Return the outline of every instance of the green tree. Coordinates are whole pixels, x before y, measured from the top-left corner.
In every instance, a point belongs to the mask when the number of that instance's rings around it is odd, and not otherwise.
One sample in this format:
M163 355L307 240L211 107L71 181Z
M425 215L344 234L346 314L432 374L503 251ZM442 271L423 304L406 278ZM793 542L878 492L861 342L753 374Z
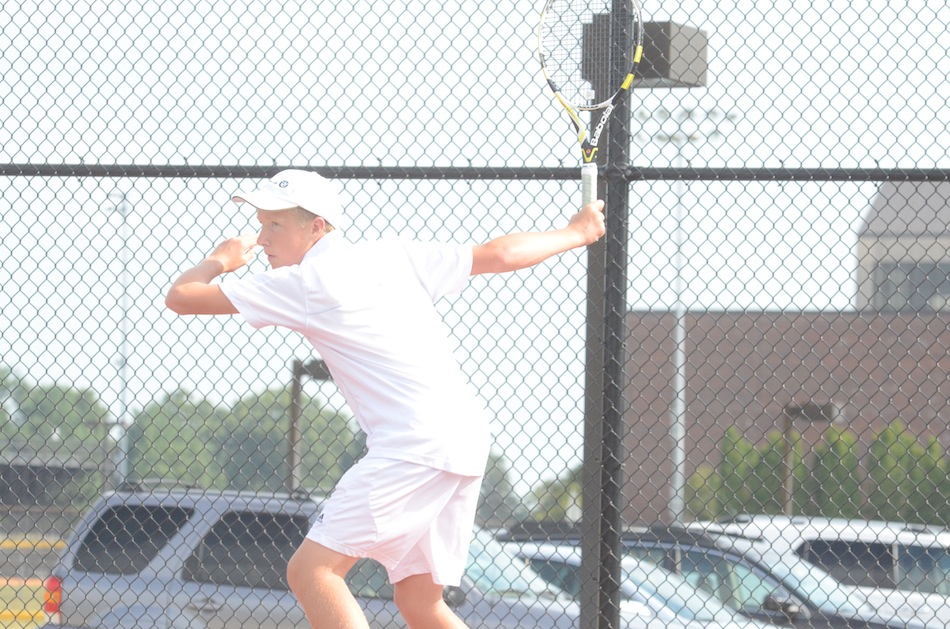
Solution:
M928 505L935 511L931 523L950 527L950 461L936 438L932 438L927 448L933 457L939 452L940 456L938 464L932 472L936 486L928 498Z
M534 520L543 521L578 520L582 505L583 483L583 465L579 463L576 467L570 468L554 479L540 484L532 492L536 505L532 512L531 516Z
M57 384L39 384L18 376L6 368L0 368L0 448L7 457L35 458L83 470L63 487L49 487L48 491L54 503L62 506L71 505L81 509L98 493L104 482L108 451L114 446L104 429L110 419L108 409L92 390Z
M260 394L251 394L239 400L226 415L222 424L213 430L212 441L217 447L215 458L228 487L236 489L278 490L284 487L288 472L287 466L290 394L288 389L269 389ZM362 439L357 438L347 416L325 409L325 404L305 397L301 400L300 431L300 470L305 488L329 491L334 486L348 466L360 457L364 448Z
M701 464L688 480L686 487L686 503L687 517L692 520L714 520L722 516L722 509L719 498L722 490L722 480L714 466L707 464Z
M230 408L218 407L183 390L178 390L149 405L137 415L130 431L130 454L134 478L162 478L207 488L279 491L284 488L288 474L289 391L282 389L269 389L260 394L250 394L239 400ZM365 448L362 433L355 435L345 416L324 409L324 404L305 396L301 401L299 464L305 488L329 491L345 470L361 457Z
M816 446L809 475L805 483L809 500L806 512L816 515L831 517L856 518L860 516L863 499L861 488L862 483L857 438L852 431L831 425L824 433L822 442Z
M366 448L364 434L350 417L327 406L326 401L319 398L304 396L301 400L301 468L305 487L327 493L334 487L342 475L365 454ZM287 421L281 418L280 425L281 441L285 443ZM289 401L289 394L281 398ZM289 410L285 416L289 417Z
M480 500L477 513L477 520L480 525L486 526L503 526L523 520L527 517L527 509L516 494L513 486L509 479L509 465L507 459L500 454L492 453L489 458L481 488Z
M751 442L743 436L737 427L731 426L726 431L721 448L721 457L718 474L721 481L721 488L717 495L723 516L731 516L746 512L754 505L751 488L758 481L752 476L758 465L759 453Z
M108 409L91 389L79 389L58 384L42 385L18 378L8 371L3 380L3 387L6 392L4 403L5 419L2 433L6 440L3 447L21 452L41 453L84 461L101 453L97 428L107 423L109 415Z
M909 504L909 499L916 492L914 484L920 481L921 475L918 463L925 453L924 449L901 421L895 420L876 435L869 450L868 461L868 475L871 486L868 498L868 510L866 517L873 519L898 520L914 515L914 507Z
M757 513L780 514L784 512L786 465L786 437L780 430L769 431L765 443L756 449L758 454L753 465L752 483L749 489L751 496L749 511ZM807 493L804 486L807 474L803 459L803 447L801 435L793 429L788 435L791 449L790 457L792 488L791 507L794 514L802 511L802 505L807 504Z
M783 512L783 485L785 470L784 458L785 448L785 442L782 433L778 431L771 431L766 437L766 442L756 449L758 453L752 465L750 483L748 489L750 500L746 508L747 512L755 513L778 514Z
M136 415L129 432L131 473L132 479L158 478L206 488L222 488L228 485L223 481L223 473L215 458L216 450L212 440L213 428L223 423L225 413L204 399L195 399L188 391L178 389L149 404Z
M947 462L943 454L943 450L936 438L931 437L925 445L919 443L919 457L911 471L911 490L907 498L906 506L902 520L909 522L917 522L931 524L942 524L946 510L945 493L943 489L947 482Z

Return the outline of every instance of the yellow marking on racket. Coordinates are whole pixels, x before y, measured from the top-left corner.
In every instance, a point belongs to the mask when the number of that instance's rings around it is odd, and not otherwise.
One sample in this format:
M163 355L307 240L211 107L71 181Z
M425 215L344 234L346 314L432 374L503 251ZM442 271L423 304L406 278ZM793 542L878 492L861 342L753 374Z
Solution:
M633 81L635 77L634 73L630 72L625 78L620 88L625 90L629 88ZM634 58L634 62L639 64L641 60L643 47L639 45L635 50Z

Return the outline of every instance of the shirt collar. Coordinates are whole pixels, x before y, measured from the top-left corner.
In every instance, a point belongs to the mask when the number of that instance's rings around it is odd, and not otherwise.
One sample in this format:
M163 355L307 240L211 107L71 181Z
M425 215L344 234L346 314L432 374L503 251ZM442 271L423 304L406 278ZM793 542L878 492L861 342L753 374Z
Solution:
M315 257L334 249L344 246L349 243L344 237L342 231L336 230L327 233L322 237L308 250L304 256L305 260L311 257Z

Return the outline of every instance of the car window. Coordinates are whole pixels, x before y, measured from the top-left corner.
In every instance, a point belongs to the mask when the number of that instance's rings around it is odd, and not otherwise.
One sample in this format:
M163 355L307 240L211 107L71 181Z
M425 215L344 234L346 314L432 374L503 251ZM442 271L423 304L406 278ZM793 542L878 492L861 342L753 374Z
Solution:
M374 560L366 559L360 559L351 569L347 576L347 584L353 595L357 597L390 600L394 599L394 589L388 578L388 574L383 566Z
M898 559L899 573L896 585L899 590L916 591L946 595L950 595L950 554L945 549L938 547L914 546L898 546Z
M532 599L557 597L561 592L539 577L524 560L515 559L486 531L477 531L470 544L465 574L479 591L486 596Z
M799 550L799 554L811 563L819 566L840 582L851 585L895 588L893 555L889 545L881 543L868 543L856 541L822 540L818 539L811 542Z
M769 570L790 589L826 613L837 614L873 613L865 598L853 591L842 588L841 583L819 567L804 561L793 553L768 560Z
M661 568L654 563L644 562L633 565L625 564L623 570L625 580L636 586L638 590L653 598L659 599L678 616L693 620L730 622L733 615L714 594L697 587L691 587L683 576Z
M626 553L642 561L646 561L662 567L672 568L674 564L667 560L667 552L662 548L656 547L628 546L626 548Z
M764 606L766 598L779 588L779 584L765 576L757 573L749 566L740 562L733 562L718 554L703 550L683 549L680 566L682 575L691 585L712 594L726 605L737 610L758 611Z
M189 508L140 505L120 505L106 510L83 538L75 557L75 568L82 571L109 574L135 574L143 570L188 520L194 512Z
M230 512L224 514L214 525L185 563L183 578L187 581L224 585L278 589L289 589L286 580L286 567L290 558L303 540L309 527L307 517L253 512Z
M569 594L574 597L579 597L581 586L575 567L560 561L551 560L540 558L530 558L528 562L534 572L544 580Z

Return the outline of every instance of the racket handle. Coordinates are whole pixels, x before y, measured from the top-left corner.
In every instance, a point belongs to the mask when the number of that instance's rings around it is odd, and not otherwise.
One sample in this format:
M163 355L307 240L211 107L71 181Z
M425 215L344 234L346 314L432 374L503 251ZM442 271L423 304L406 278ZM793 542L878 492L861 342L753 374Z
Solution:
M586 163L581 165L581 179L582 205L588 204L596 200L597 196L597 185L598 169L596 163Z

